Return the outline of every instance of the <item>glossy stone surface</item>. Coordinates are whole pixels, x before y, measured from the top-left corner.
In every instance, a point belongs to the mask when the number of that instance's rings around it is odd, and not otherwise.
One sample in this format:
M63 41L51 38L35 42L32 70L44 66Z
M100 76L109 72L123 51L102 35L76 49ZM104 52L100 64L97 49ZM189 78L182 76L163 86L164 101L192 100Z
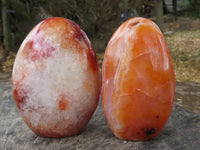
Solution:
M97 106L99 95L99 88L100 84L99 77L99 69L96 56L91 44L86 35L77 24L67 19L55 17L44 20L37 25L36 25L26 37L18 51L14 65L12 76L12 87L14 99L20 114L26 123L37 135L51 137L64 137L73 135L79 133L87 124L94 112Z
M139 18L133 18L123 23L116 31L111 38L106 49L102 67L102 79L101 96L104 113L107 123L113 134L119 138L126 140L144 140L151 139L160 133L169 117L172 108L174 95L174 89L175 83L173 66L166 42L159 28L151 21L147 19L138 17Z

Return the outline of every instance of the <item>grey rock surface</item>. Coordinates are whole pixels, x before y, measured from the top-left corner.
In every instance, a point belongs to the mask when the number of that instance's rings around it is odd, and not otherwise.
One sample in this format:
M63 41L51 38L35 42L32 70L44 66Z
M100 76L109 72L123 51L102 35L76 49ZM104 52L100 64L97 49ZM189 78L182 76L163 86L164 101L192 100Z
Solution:
M175 95L175 103L184 107L194 112L199 114L200 116L200 84L199 84L192 82L176 82Z
M9 82L2 82L0 85L0 150L129 150L127 149L136 150L200 150L200 114L192 112L192 111L175 103L170 117L165 127L161 133L155 138L149 141L137 142L120 140L113 135L109 129L104 118L103 113L100 102L95 113L83 132L77 135L70 137L57 139L55 138L48 138L40 137L34 134L26 125L23 121L19 114L17 110L12 96L11 85ZM183 100L185 96L180 94L183 93L187 94L188 88L181 88L185 85L177 85L176 91L179 90L176 94L175 99L179 98L181 95ZM200 95L196 94L199 99L200 104ZM194 99L191 96L190 99Z

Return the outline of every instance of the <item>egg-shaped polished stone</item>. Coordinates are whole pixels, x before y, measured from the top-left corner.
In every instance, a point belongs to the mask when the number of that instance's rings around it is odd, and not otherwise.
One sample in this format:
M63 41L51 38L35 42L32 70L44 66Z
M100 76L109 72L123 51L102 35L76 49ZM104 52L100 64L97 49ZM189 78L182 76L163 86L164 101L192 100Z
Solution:
M86 125L95 111L98 102L100 85L99 69L96 55L89 40L84 32L77 24L70 20L57 17L46 19L35 26L22 43L17 54L12 73L12 84L13 96L18 109L21 116L30 129L38 135L50 137L64 137L73 135L79 133Z
M102 67L102 79L101 96L104 113L107 123L113 134L119 138L126 140L144 140L151 139L160 133L169 117L172 108L174 95L174 89L175 83L173 66L167 44L160 30L156 24L149 20L144 18L136 17L124 22L116 31L111 38L106 49Z

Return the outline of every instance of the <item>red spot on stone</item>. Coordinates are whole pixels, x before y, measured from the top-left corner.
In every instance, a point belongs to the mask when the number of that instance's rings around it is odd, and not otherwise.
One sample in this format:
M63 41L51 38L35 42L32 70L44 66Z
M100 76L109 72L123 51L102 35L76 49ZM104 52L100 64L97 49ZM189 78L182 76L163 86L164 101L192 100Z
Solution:
M83 35L80 31L76 31L73 36L74 36L74 38L80 41L83 41L84 40L84 36Z
M36 32L38 34L41 30L39 27Z
M59 98L59 107L58 105L59 109L60 110L66 110L67 106L67 101L64 96L61 96L60 100Z
M91 50L87 52L87 58L89 63L92 70L95 71L98 69L98 64L96 55L93 49L89 49Z
M18 108L18 109L22 110L20 106L21 103L22 105L25 101L26 97L24 96L20 96L18 93L17 89L14 89L13 92L13 97L15 101L16 105Z
M129 24L129 27L132 27L138 24L139 23L141 22L133 22Z
M24 52L26 56L29 52L30 52L33 47L33 41L29 41L25 44L24 48Z
M74 30L73 38L78 40L81 41L85 41L86 42L87 41L85 37L84 33L78 25L72 21L70 21L73 26Z
M33 51L33 52L31 56L31 60L34 61L39 60L37 59L43 58L47 59L48 57L52 56L52 52L56 49L52 47L47 47L38 51L34 50Z
M30 60L33 61L39 60L40 58L44 58L46 59L51 56L52 56L52 52L56 50L55 48L51 46L43 40L41 39L37 39L39 40L34 41L36 42L32 41L27 42L24 48L24 54L27 55ZM38 44L40 48L41 49L34 49L34 44Z

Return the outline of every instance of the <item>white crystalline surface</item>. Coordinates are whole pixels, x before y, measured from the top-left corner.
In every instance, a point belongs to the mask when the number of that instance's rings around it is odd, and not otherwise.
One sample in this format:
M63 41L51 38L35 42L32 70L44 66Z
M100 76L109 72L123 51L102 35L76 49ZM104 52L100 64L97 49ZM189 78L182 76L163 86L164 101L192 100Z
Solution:
M74 47L64 48L59 45L59 42L54 42L56 39L56 37L52 38L46 37L46 41L52 45L55 49L48 58L41 58L31 62L27 56L23 54L23 43L21 48L19 51L15 63L12 77L13 89L18 91L18 97L22 97L26 100L18 105L20 105L20 113L27 124L31 128L38 128L38 130L44 131L55 130L55 135L63 130L69 130L69 132L73 130L79 130L87 123L94 111L96 107L98 100L98 90L99 86L98 79L99 81L98 72L94 73L89 67L89 63L86 55L90 49L84 49L84 52L80 52L81 50ZM41 49L41 45L33 43L33 49ZM60 110L60 102L63 98L66 103L62 106ZM29 36L25 42L25 43L29 40ZM68 131L65 131L67 135Z
M20 76L23 74L15 74L15 77L19 80L21 88L29 93L20 93L22 94L26 94L26 100L25 104L22 104L21 107L23 112L23 116L30 119L32 126L37 126L41 122L45 124L48 122L51 124L58 122L63 122L63 120L67 120L64 125L69 124L77 124L78 121L80 121L82 115L86 112L90 112L95 105L96 101L94 101L96 92L95 78L91 72L87 72L87 59L78 55L81 55L73 52L73 50L63 52L61 51L54 51L53 56L47 59L37 63L43 63L43 67L39 68L34 62L30 63L23 63L23 65L17 67L27 68L28 75L23 79ZM59 110L59 106L58 99L64 94L68 102L66 110ZM21 94L20 97L24 97Z

